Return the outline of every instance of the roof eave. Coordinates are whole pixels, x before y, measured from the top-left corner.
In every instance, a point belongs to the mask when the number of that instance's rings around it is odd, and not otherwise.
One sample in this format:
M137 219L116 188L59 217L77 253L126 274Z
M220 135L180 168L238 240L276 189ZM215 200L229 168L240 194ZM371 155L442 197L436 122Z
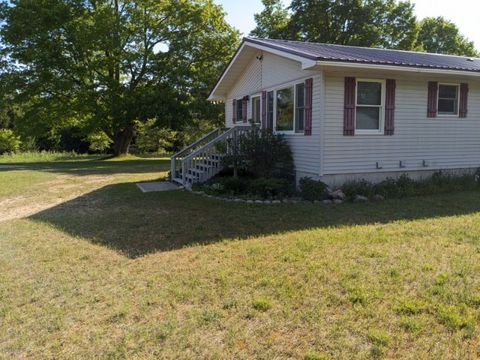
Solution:
M415 73L441 74L446 75L458 75L467 76L480 77L480 72L472 70L458 69L447 69L423 67L419 66L409 65L381 64L347 61L325 60L317 60L315 64L312 68L323 69L333 67L339 67L359 69L384 70L397 71Z

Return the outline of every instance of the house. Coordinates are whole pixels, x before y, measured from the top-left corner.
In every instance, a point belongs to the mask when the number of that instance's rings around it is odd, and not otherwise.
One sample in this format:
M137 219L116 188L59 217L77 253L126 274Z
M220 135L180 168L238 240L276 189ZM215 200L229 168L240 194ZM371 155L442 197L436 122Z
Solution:
M296 169L296 178L309 177L334 185L356 179L376 181L406 173L413 177L422 177L438 170L461 171L480 167L480 59L447 55L269 39L245 38L210 94L209 100L225 102L225 132L212 134L206 143L214 143L216 138L228 137L235 131L248 131L249 120L284 135L291 145ZM183 175L189 175L192 168L205 171L201 164L212 165L211 156L204 152L203 162L199 165L184 163ZM198 158L199 151L195 150L190 159ZM194 173L195 179L202 179Z

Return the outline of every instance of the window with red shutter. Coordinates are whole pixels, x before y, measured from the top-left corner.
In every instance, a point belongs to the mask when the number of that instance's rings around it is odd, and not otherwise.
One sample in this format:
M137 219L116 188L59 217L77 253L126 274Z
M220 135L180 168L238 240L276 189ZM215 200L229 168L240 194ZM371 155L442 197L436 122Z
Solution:
M394 123L395 101L395 97L396 81L392 79L387 79L386 82L385 110L385 116L384 135L390 135L390 136L394 134Z
M313 80L314 79L310 78L306 80L305 81L305 92L304 123L304 135L308 136L312 134L312 107L313 85Z
M353 136L354 134L355 105L356 103L355 95L356 79L353 77L346 77L344 87L344 136Z
M432 118L436 117L437 115L437 106L438 86L438 82L431 81L429 82L428 83L428 90L427 111L427 117Z
M467 116L468 108L467 110L468 104L468 96L469 88L467 83L461 83L460 86L460 102L459 113L459 117L464 118Z

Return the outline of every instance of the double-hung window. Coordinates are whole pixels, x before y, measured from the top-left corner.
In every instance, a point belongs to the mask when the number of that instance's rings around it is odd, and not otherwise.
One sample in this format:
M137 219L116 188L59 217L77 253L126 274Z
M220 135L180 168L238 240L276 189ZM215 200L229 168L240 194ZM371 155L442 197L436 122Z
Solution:
M438 115L458 115L459 103L458 99L459 99L459 85L443 84L439 84L438 89Z
M283 88L278 89L275 91L276 109L275 108L276 131L283 132L300 133L304 133L305 111L305 85L303 82Z
M356 86L356 105L355 128L355 133L360 134L379 134L383 133L383 116L384 82L379 80L362 80L358 79Z
M241 122L243 119L243 100L241 99L237 99L236 108L236 120L237 122Z

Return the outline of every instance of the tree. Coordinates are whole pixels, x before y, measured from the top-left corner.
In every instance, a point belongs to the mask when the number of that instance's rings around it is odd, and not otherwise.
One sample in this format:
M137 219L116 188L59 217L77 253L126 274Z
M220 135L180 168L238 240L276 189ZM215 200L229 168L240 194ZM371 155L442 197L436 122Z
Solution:
M250 35L261 38L282 38L286 35L285 32L289 19L288 11L284 8L281 0L261 0L264 6L264 10L258 14L254 14L254 18L257 25L255 29L251 31Z
M11 86L9 91L14 91L16 101L26 104L24 121L29 124L43 124L42 131L49 126L80 125L89 133L104 132L113 142L115 155L126 153L134 135L136 123L155 118L159 125L178 129L191 120L219 117L221 109L205 100L220 71L237 46L239 33L225 22L222 8L208 0L3 0L1 10L2 25L1 34L4 43L3 58L8 60L13 69L8 72Z
M350 0L346 1L324 0L293 0L289 8L292 16L288 17L287 9L282 9L280 1L264 1L265 8L263 12L256 15L257 27L252 34L272 38L276 37L307 41L347 45L404 49L411 49L415 47L418 30L416 19L413 13L414 6L409 2L397 2L393 0ZM276 14L275 21L265 19Z
M420 23L420 30L418 38L418 42L425 51L434 53L451 54L466 56L479 56L473 42L469 40L461 34L457 26L453 23L442 17L433 18L433 17L423 19Z

